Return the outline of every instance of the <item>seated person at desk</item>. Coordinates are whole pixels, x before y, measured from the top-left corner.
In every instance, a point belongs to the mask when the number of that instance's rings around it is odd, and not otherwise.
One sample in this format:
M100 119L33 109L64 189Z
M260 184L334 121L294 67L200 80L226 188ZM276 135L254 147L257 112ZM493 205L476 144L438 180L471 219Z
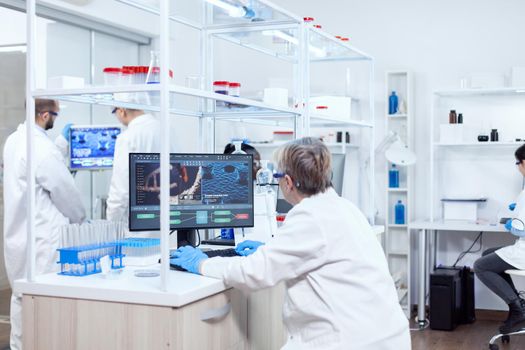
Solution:
M411 344L407 320L398 302L395 288L382 248L365 217L352 203L338 196L331 186L331 155L326 146L319 140L312 138L305 138L285 144L279 151L277 157L279 185L287 201L294 205L274 238L265 245L259 242L245 241L236 248L247 256L209 258L198 249L188 246L177 249L170 263L181 266L191 272L222 279L226 285L248 291L254 291L274 286L284 280L287 290L283 308L283 318L289 335L284 349L356 349L409 350Z
M525 327L525 300L520 298L511 278L505 271L511 269L525 270L525 233L524 229L525 215L525 189L519 195L515 203L509 204L509 209L515 213L514 218L507 221L504 227L518 237L514 245L504 247L492 248L485 250L480 258L474 263L474 269L477 277L491 290L509 305L509 311L508 318L500 328L500 332L504 334L518 330ZM520 173L525 177L525 145L521 145L515 152L516 164Z

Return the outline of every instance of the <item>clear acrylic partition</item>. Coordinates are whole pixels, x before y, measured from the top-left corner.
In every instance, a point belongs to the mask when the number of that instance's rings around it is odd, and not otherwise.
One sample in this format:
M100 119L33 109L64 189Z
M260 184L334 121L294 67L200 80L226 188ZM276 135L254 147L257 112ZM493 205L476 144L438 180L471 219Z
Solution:
M216 26L239 26L262 22L266 23L287 22L298 22L300 18L287 13L285 10L281 10L273 5L270 6L266 1L258 0L182 0L182 1L170 1L170 18L178 22L189 25L196 28L202 28ZM159 13L159 0L117 0L123 3L154 13ZM209 11L209 20L206 21L206 17L204 11Z

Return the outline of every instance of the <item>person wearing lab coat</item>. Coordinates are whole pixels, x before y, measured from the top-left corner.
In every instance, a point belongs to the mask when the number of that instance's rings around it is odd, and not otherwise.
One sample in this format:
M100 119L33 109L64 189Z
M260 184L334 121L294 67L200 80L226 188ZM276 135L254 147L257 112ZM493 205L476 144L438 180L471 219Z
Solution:
M61 152L45 132L52 128L59 113L59 103L53 100L35 99L35 130L32 136L34 144L33 161L35 165L35 232L36 274L48 273L57 270L57 249L59 245L59 228L65 224L82 222L85 218L85 210L81 200L81 196L67 167ZM26 126L24 122L7 139L3 150L4 164L4 252L6 271L12 289L14 281L25 277L27 266L27 221L26 134ZM11 298L11 334L10 345L12 350L21 349L22 324L21 319L21 296L13 294Z
M510 204L509 209L513 212L514 216L505 223L505 227L509 232L518 237L516 241L513 245L488 249L482 253L482 257L476 260L474 267L476 276L492 291L507 303L509 307L509 311L508 318L499 329L501 333L509 333L525 327L525 300L521 298L510 276L504 272L510 269L525 270L525 189L519 195L515 203ZM525 176L525 145L521 145L515 152L516 165L522 176Z
M122 108L114 108L112 113L116 114L118 119L127 129L117 136L114 155L113 169L107 203L107 219L113 221L127 221L128 217L129 203L129 153L156 153L160 152L160 123L153 115L145 114L143 110L138 110Z
M179 248L172 257L171 263L181 266L191 272L222 279L226 285L248 291L254 291L274 286L284 280L286 292L283 308L283 320L288 332L288 340L282 349L291 350L319 349L342 350L356 349L379 350L408 350L411 346L408 322L399 304L394 283L389 271L383 250L366 218L354 204L338 196L331 184L331 155L326 146L319 140L312 138L305 138L285 144L277 153L279 185L285 199L293 205L286 218L283 226L279 228L274 238L264 244L252 241L244 241L235 249L244 256L227 258L219 257L209 258L198 249L188 246Z

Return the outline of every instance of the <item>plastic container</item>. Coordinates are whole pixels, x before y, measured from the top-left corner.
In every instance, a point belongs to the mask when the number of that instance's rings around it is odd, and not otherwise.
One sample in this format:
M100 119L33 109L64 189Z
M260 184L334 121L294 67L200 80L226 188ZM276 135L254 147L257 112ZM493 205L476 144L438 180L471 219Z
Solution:
M397 113L398 109L398 98L394 90L392 93L389 98L389 114L392 115Z
M305 17L303 18L304 22L309 23L314 21L315 19L312 17Z
M120 81L120 85L129 85L133 84L134 72L132 69L126 68L122 68L121 70Z
M273 134L273 141L276 142L284 142L288 141L293 140L293 131L274 131Z
M451 110L449 113L449 124L456 124L457 122L457 115L455 110Z
M398 200L397 204L395 206L395 222L393 222L397 225L404 225L405 223L405 207L401 200Z
M237 82L230 82L229 85L228 93L230 96L239 97L240 97L240 92L241 84Z
M229 82L227 81L215 81L213 84L213 91L216 93L225 95L229 95ZM226 106L226 105L225 101L221 101L217 100L216 103L216 107L222 107Z
M229 82L227 81L215 81L213 84L213 91L216 93L227 95L229 94Z
M399 188L399 171L396 166L395 164L392 164L391 168L389 171L389 187L392 188Z
M100 262L100 258L109 254L112 269L119 269L124 267L122 260L124 256L121 252L121 245L115 242L114 243L94 244L74 247L60 248L58 249L59 255L59 260L58 262L61 266L59 274L61 275L74 276L84 276L102 272L101 271Z
M107 67L103 69L104 85L109 86L114 86L119 85L121 84L120 80L121 76L121 68L115 67Z

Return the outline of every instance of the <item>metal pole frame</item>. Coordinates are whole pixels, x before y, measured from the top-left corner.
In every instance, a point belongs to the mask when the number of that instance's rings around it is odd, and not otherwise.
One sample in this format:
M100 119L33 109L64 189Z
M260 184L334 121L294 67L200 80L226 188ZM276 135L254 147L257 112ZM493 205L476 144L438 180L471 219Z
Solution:
M26 271L27 280L32 283L35 278L36 261L35 224L35 211L36 207L35 198L36 187L35 174L35 165L33 160L34 150L35 114L35 102L33 97L33 93L35 89L35 54L36 18L36 0L27 0L26 5L27 48L26 57L26 165L27 215L27 261L28 263Z
M169 255L170 207L169 194L170 196L170 173L169 169L170 163L170 130L169 109L170 105L169 100L169 70L170 46L169 17L169 0L161 0L160 3L160 99L160 116L161 132L160 139L161 143L160 162L160 176L161 180L160 197L161 257L162 262L161 267L161 290L168 291Z

